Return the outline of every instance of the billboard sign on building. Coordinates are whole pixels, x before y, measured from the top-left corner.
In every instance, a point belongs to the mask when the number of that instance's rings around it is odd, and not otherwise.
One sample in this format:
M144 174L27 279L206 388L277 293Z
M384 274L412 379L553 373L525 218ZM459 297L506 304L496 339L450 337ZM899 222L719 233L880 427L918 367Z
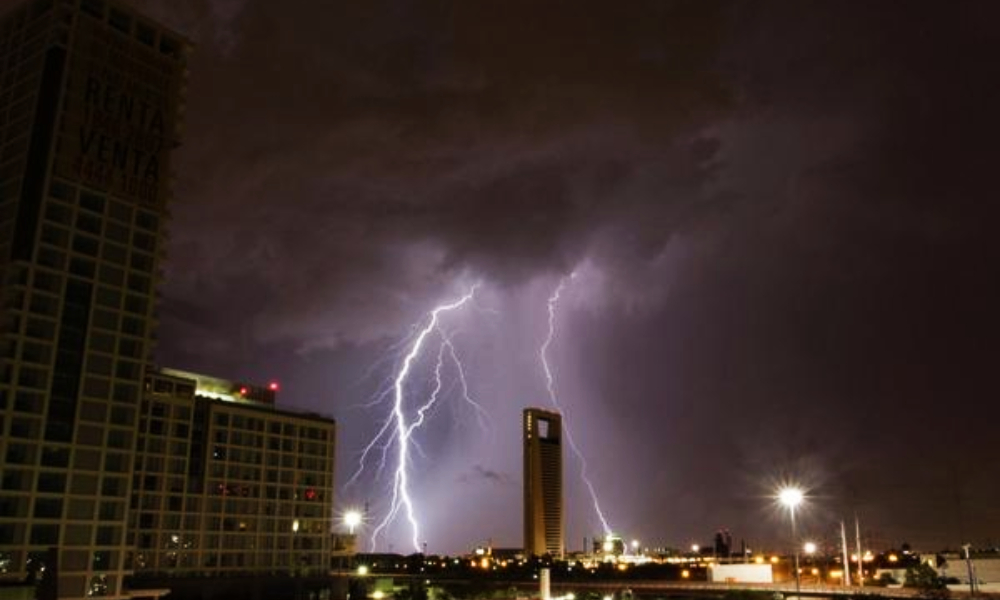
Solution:
M123 34L102 26L99 22L84 18L78 22L67 83L67 95L63 111L54 167L56 175L80 181L89 186L137 203L159 205L165 202L170 170L169 153L178 143L176 116L183 69L176 56L151 46L140 45Z

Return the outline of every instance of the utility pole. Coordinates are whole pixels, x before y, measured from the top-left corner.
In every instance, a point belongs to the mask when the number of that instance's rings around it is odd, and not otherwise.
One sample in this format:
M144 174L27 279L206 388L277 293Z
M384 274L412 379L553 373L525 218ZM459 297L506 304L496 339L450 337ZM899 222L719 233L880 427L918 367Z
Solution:
M857 515L855 512L855 522L856 544L858 564L858 584L860 587L864 587L863 558L859 523Z
M796 600L801 600L800 589L800 576L799 553L799 542L796 529L794 506L790 511L792 535L794 547L794 562L795 576L796 596Z
M966 559L968 573L970 590L970 596L975 598L977 589L977 584L973 565L970 552L971 548L971 544L964 544L963 547L965 554L965 561Z
M846 532L846 528L843 519L840 523L840 530L842 546L843 563L844 567L843 574L843 586L851 586L851 577Z

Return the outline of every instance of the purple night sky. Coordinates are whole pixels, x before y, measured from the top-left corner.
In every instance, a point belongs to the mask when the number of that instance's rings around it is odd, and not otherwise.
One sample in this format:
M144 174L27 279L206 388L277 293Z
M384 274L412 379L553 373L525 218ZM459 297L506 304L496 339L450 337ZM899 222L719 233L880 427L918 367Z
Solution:
M521 546L520 411L548 403L537 352L546 332L546 300L561 278L576 271L562 298L550 355L562 403L612 527L649 545L705 544L723 526L755 548L786 543L787 519L771 505L772 483L791 476L811 486L812 501L801 514L802 530L821 538L856 511L874 547L909 542L921 550L1000 542L1000 393L1000 312L997 184L1000 73L997 2L411 1L136 0L139 7L193 40L184 143L179 153L158 359L162 364L239 379L282 381L281 406L319 412L339 420L338 509L369 501L375 517L387 508L386 477L375 482L373 470L345 489L364 444L378 429L389 407L361 408L393 372L385 356L432 307L482 282L475 305L445 317L456 347L465 356L471 394L490 412L490 427L480 431L475 412L452 395L438 406L414 456L413 490L430 552L463 552L480 543ZM566 453L567 546L575 550L600 529L570 454ZM379 548L409 552L408 531L399 520ZM428 358L413 375L413 394L427 393L432 364Z

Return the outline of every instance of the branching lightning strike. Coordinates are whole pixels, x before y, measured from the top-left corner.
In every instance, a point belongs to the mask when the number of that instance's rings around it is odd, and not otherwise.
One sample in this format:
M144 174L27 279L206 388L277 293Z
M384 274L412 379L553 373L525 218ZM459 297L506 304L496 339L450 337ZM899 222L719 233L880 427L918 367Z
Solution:
M609 536L613 533L602 511L594 486L587 473L587 462L576 444L572 435L566 413L560 406L557 398L555 382L547 357L549 347L555 338L555 321L556 311L560 297L566 283L566 278L562 278L548 300L547 304L548 312L548 328L547 335L540 348L539 354L546 380L546 385L551 404L562 414L565 435L573 452L580 462L581 466L580 475L590 494L595 512L601 523L605 537Z
M425 424L428 414L442 395L443 385L442 371L446 357L454 364L461 389L461 399L474 408L481 426L489 422L489 416L485 409L471 397L463 366L451 338L439 323L442 314L459 309L472 300L476 290L474 285L467 293L455 301L437 306L429 312L425 323L408 338L409 346L390 388L379 396L372 406L387 398L392 398L392 411L374 437L362 450L357 469L346 485L351 486L364 471L369 454L377 448L381 453L376 479L386 467L390 455L394 453L395 465L392 481L389 507L385 515L372 532L371 545L374 550L380 536L402 511L410 527L412 544L415 551L420 553L420 527L414 502L410 492L410 474L411 450L420 451L413 436L416 430ZM429 337L436 332L440 341L433 373L433 385L427 398L416 410L411 419L407 415L407 381Z

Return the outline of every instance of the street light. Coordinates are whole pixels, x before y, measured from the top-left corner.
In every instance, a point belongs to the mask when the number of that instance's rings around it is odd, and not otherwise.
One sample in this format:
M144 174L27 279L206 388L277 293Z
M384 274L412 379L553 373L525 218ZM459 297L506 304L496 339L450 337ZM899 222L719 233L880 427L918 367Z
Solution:
M799 551L799 545L797 540L795 516L795 510L804 501L804 494L802 490L794 486L790 486L779 489L777 496L780 503L789 510L794 552L794 568L797 600L800 594Z
M343 517L343 522L348 528L349 534L353 535L355 532L355 528L362 523L362 515L359 511L353 510L348 510Z

